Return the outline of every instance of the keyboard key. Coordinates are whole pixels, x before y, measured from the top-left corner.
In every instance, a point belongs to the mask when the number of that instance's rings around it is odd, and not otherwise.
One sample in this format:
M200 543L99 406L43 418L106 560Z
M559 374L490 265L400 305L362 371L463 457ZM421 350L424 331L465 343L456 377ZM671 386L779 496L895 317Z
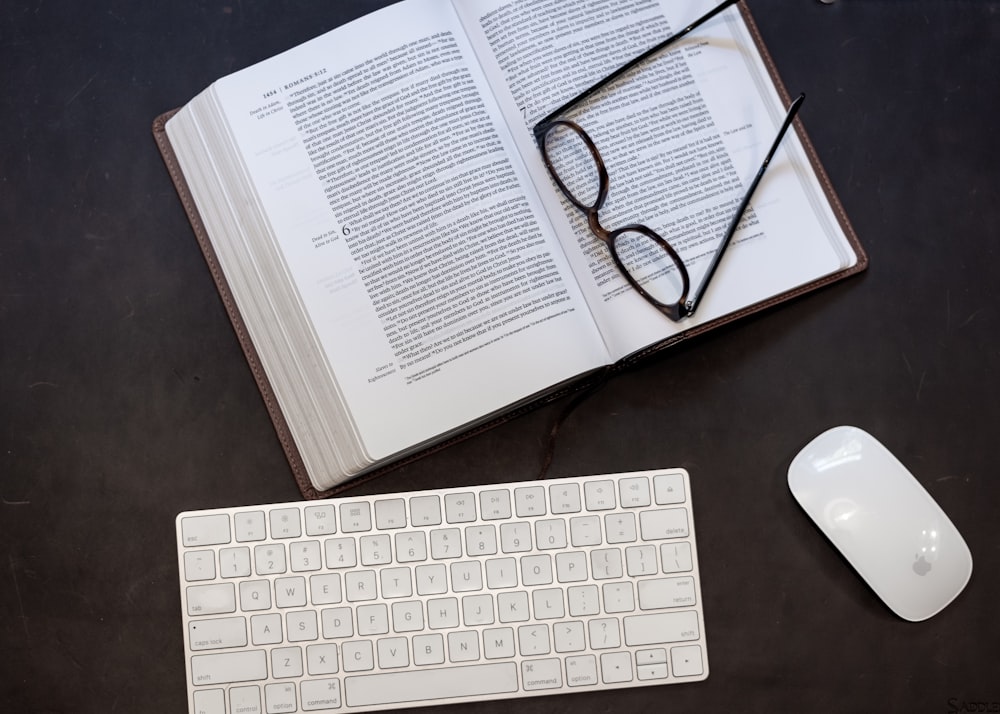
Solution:
M389 631L389 620L388 609L384 603L365 605L358 607L357 612L357 631L358 635L365 637L376 635L387 634Z
M560 583L580 582L587 579L588 574L586 553L581 551L559 552L555 557L557 580Z
M612 509L616 506L615 497L615 490L613 481L608 480L606 481L589 481L584 485L586 508L589 511L600 511Z
M434 529L430 532L431 549L431 557L436 560L454 558L458 558L462 556L462 541L461 532L458 528Z
M543 486L533 486L531 487L524 487L515 489L514 493L515 497L515 511L518 518L525 518L546 515L545 490Z
M696 599L694 579L690 577L668 578L645 579L638 582L639 607L643 610L651 610L667 608L690 607L696 605Z
M570 621L560 623L553 625L554 647L555 651L559 653L582 652L586 647L585 627L582 621ZM567 668L569 665L569 660L567 660Z
M617 648L621 646L619 620L616 618L597 618L589 621L588 624L590 644L591 649L600 650Z
M215 579L215 564L214 560L215 556L214 551L208 550L200 550L198 551L189 551L184 553L184 574L187 581L192 582Z
M410 597L412 594L412 580L410 568L403 567L401 568L383 568L379 573L382 597L386 599L392 599L404 597Z
M361 563L365 566L384 565L392 562L391 541L390 536L386 534L381 534L377 535L362 536L359 540Z
M599 545L603 542L600 517L596 516L578 516L570 519L570 526L571 542L574 547L581 547Z
M631 654L627 652L614 652L600 655L600 662L603 681L608 684L627 682L633 679Z
M445 660L444 640L441 634L424 634L413 637L413 656L414 664L418 666L437 665L444 664Z
M304 577L288 577L286 578L279 578L274 581L275 599L275 604L278 608L301 607L306 605L306 582Z
M657 475L653 477L654 487L654 492L656 504L661 505L683 503L686 499L683 474L677 473L671 473L669 474Z
M598 684L597 669L597 658L593 655L584 655L566 658L567 685L571 687L583 687L592 686Z
M303 711L323 711L340 708L342 700L339 680L334 678L309 681L302 681L300 685L301 701Z
M304 508L306 531L307 536L319 536L332 534L336 532L336 510L334 506L330 505L318 505Z
M255 566L255 571L257 575L267 575L284 573L287 569L285 547L283 543L275 543L275 544L255 546L254 550Z
M269 515L271 534L272 538L283 539L301 537L300 513L298 508L284 508L272 510Z
M572 621L570 622L561 622L552 626L552 635L555 642L555 648L556 652L581 652L587 648L587 640L582 621Z
M289 557L292 572L306 572L318 570L322 567L322 560L320 543L317 541L307 541L303 542L295 542L289 544Z
M247 644L247 635L246 618L237 617L197 620L189 623L189 638L190 646L193 651L242 647Z
M624 620L626 644L630 646L640 646L654 644L659 644L697 639L700 635L697 613L693 611L684 611L673 613L661 613L645 615L626 616Z
M213 515L191 516L181 518L182 541L185 547L216 545L229 543L231 539L229 522L229 516L225 514Z
M310 641L318 639L318 628L316 612L312 610L304 611L286 613L286 638L288 642L301 642Z
M635 599L632 581L621 582L605 583L602 587L602 593L605 612L611 614L630 612L635 611ZM645 583L640 582L640 586Z
M565 521L561 519L536 520L535 545L540 550L565 549L567 544L566 527Z
M657 571L656 547L652 545L645 545L643 546L635 546L626 548L625 552L626 558L626 568L627 574L631 577L638 577L655 574Z
M270 684L265 686L265 704L268 714L280 712L294 712L296 708L296 689L294 684L288 683L284 684Z
M424 630L423 604L419 601L406 601L392 603L392 628L394 632L400 633L418 632Z
M667 665L664 663L658 663L654 664L636 664L636 675L637 679L645 681L666 679L668 676Z
M623 478L619 483L619 500L623 508L635 508L649 506L651 502L650 497L649 482L646 477L633 477L631 478Z
M306 659L307 673L311 676L320 676L338 673L338 657L336 644L315 644L306 647Z
M581 502L579 485L575 483L551 484L549 488L550 502L550 510L552 514L562 514L577 513L581 511Z
M465 552L471 556L478 556L493 555L497 553L497 543L496 530L493 525L483 525L481 526L470 526L465 529L465 542L466 540Z
M352 672L369 671L373 669L375 664L373 647L371 640L347 641L342 646L343 660L343 668L345 672Z
M440 501L439 497L435 495L428 495L409 498L411 523L416 526L432 526L442 524Z
M245 686L243 687L234 687L229 691L231 708L232 712L261 712L261 694L259 686Z
M449 598L431 599L427 603L428 626L433 630L455 628L459 626L459 607L458 598Z
M279 613L269 614L255 615L250 618L251 640L253 644L257 646L279 644L283 641L283 632L282 619Z
M406 505L404 499L394 499L380 500L375 502L375 513L376 527L380 530L398 529L406 527Z
M476 518L476 500L473 493L461 493L449 494L445 496L445 517L447 522L451 524L473 522Z
M267 610L271 608L270 585L268 581L261 580L257 581L244 581L240 583L240 606L243 611L254 611Z
M448 633L448 644L449 658L452 663L459 663L477 661L480 659L480 653L478 633L475 631L453 631Z
M637 541L635 520L633 513L611 514L605 516L605 530L607 542L611 544L631 543Z
M447 592L447 568L442 564L419 565L415 570L417 589L418 595L424 596L437 594L441 594Z
M517 583L517 561L513 558L494 558L486 561L486 569L487 587L492 590L499 590L509 588L516 587Z
M427 559L427 551L426 538L423 531L417 531L415 532L404 532L395 534L395 552L397 562L404 563L419 562Z
M251 560L249 547L239 547L223 548L219 550L220 573L223 578L233 578L246 577L251 575Z
M447 700L461 697L506 694L518 692L517 666L513 662L464 666L459 668L445 668L347 677L344 683L346 695L345 700L348 706L355 707L378 705L396 705L415 702Z
M249 512L242 512L234 514L234 523L237 542L245 542L262 541L266 539L265 515L263 511L253 511Z
M486 659L491 660L513 657L515 653L514 629L509 627L488 629L483 631L483 651Z
M554 657L549 659L532 660L527 662L522 662L522 679L525 691L535 691L547 689L559 689L562 685L562 661Z
M191 586L186 589L186 597L188 614L193 616L232 613L236 611L235 589L232 583L214 584Z
M341 531L344 533L351 533L366 532L372 530L371 513L371 505L367 502L349 502L340 505L340 517Z
M284 647L271 650L271 669L273 677L278 678L301 677L303 672L302 653L300 647Z
M357 563L356 541L352 538L332 538L325 540L324 545L326 567L332 569L356 567Z
M683 508L673 508L660 510L644 511L640 514L640 524L642 539L645 541L687 537L689 533L688 529L687 510Z
M623 573L622 562L622 551L616 547L609 549L599 549L591 551L591 560L592 574L595 579L600 580L621 578Z
M528 586L547 585L553 582L551 555L545 554L540 555L526 556L521 557L521 579L523 584Z
M209 684L227 684L253 681L267 679L267 658L264 650L249 650L222 654L194 655L191 659L191 672L193 683L197 686Z
M582 617L600 614L599 597L599 591L597 585L584 585L571 587L567 590L567 597L569 605L570 616L575 617Z
M688 572L692 570L692 556L690 543L686 542L665 544L664 542L660 547L662 566L663 573Z
M704 670L701 647L697 645L691 645L687 646L675 647L670 649L671 667L675 677L697 676L703 674Z
M528 593L521 591L499 593L497 597L498 620L502 623L511 623L524 622L528 621L530 617Z
M501 548L504 553L510 553L529 552L532 548L531 525L527 522L521 522L517 523L505 523L500 526Z
M324 639L331 639L352 637L354 635L353 622L353 611L349 608L330 608L321 610L322 634Z
M410 664L408 648L410 643L406 638L400 637L393 637L391 638L382 638L377 641L377 654L379 667L383 669L394 669L406 667Z
M510 518L512 513L511 508L510 491L505 489L494 489L480 492L480 511L482 519L487 521Z
M364 602L373 600L377 598L376 573L370 569L365 571L350 571L345 574L345 586L346 600L349 602Z
M195 691L193 700L194 704L194 712L197 714L228 714L225 707L225 691L222 689L211 689Z
M495 620L492 595L478 595L466 596L462 598L463 623L467 627L471 627L479 625L493 625Z
M564 610L563 591L558 588L549 588L547 589L539 589L532 592L532 611L535 618L539 620L560 619L564 616Z

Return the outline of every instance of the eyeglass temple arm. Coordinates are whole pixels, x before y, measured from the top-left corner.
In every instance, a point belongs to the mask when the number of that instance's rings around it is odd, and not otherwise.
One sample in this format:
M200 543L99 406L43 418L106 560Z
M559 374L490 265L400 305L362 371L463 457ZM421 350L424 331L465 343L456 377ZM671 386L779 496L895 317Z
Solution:
M791 104L784 120L768 152L737 209L730 223L719 248L715 253L702 281L684 307L683 317L692 315L696 309L724 254L727 249L749 203L778 147L805 99L805 93L798 96Z
M726 0L683 29L647 50L606 77L553 111L541 120L534 126L533 131L536 141L541 145L544 140L544 136L549 124L579 103L585 100L632 69L652 55L680 39L727 8L741 0Z

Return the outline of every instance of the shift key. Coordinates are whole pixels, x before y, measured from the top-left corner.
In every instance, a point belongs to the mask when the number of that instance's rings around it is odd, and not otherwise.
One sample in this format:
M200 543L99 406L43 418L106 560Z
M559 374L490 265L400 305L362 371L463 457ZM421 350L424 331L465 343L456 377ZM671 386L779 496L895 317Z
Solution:
M249 650L238 652L219 654L197 655L191 657L191 675L194 686L213 685L262 680L267 678L266 652L262 650Z
M624 617L625 641L627 646L638 646L696 640L700 638L700 631L697 612L693 611L662 613Z

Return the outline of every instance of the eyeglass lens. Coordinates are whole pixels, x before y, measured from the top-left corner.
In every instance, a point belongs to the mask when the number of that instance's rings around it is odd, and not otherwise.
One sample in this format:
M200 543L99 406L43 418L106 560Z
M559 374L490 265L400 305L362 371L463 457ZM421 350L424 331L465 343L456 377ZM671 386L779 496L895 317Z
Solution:
M614 252L624 270L650 298L664 305L674 305L686 299L688 286L683 273L675 259L662 244L650 235L643 231L626 228L613 234Z
M551 127L545 135L544 150L552 174L567 197L581 209L595 209L600 208L599 200L601 196L601 177L597 158L584 141L583 134L574 129L571 124L557 123Z

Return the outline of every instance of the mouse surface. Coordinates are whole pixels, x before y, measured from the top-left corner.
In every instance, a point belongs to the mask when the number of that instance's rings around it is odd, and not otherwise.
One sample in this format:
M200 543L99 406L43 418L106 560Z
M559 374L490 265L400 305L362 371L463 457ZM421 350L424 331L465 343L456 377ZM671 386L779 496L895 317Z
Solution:
M788 472L789 488L799 504L881 599L901 618L912 621L923 621L944 609L964 588L972 573L972 556L962 536L931 496L889 450L867 432L855 427L839 426L820 434L793 459Z

